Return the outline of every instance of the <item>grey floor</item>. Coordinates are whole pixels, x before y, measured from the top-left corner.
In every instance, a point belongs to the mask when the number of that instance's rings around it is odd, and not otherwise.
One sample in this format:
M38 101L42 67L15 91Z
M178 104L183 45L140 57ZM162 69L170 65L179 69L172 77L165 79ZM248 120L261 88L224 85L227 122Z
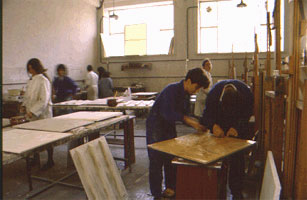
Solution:
M117 161L118 168L122 169L121 174L123 180L129 195L130 199L148 200L153 199L150 193L148 179L148 160L145 137L135 137L135 145L136 163L132 165L132 171L130 174L129 170L123 170L124 166L122 161ZM3 167L3 199L25 199L29 193L28 183L26 177L25 160L19 160ZM67 145L62 145L54 148L54 154L55 166L50 169L43 171L36 167L33 168L33 175L54 180L58 179L73 171L74 167L73 166L67 167ZM57 184L40 194L39 194L31 199L43 199L72 200L87 199L84 191ZM261 179L260 175L253 175L255 176L245 178L244 183L245 181L244 195L245 199L258 199ZM145 120L137 118L135 122L135 136L145 136ZM119 157L123 156L123 146L109 145L113 156ZM178 137L179 136L194 132L191 128L181 124L177 126ZM65 182L77 185L82 186L81 182L77 174L76 174L65 180ZM49 183L43 181L33 180L33 185L34 191L47 185ZM46 152L40 152L41 164L46 163L47 157ZM116 134L122 134L119 129Z

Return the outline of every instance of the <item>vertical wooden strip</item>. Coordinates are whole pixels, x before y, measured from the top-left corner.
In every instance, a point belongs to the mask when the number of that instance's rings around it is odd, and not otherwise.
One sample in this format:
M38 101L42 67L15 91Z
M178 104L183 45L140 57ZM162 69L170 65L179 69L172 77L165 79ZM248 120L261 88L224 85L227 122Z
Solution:
M274 17L275 33L276 42L275 46L276 58L276 69L280 71L281 73L281 41L280 24L280 8L281 4L280 0L275 0L275 8Z
M128 165L132 165L130 164L135 163L135 160L134 135L133 119L130 119L124 122L124 141L125 145L124 150L125 158L129 160L128 161L126 168Z
M273 153L276 166L279 177L281 177L282 166L282 153L283 141L284 121L284 100L283 95L279 95L272 99L272 121L271 142L271 149Z
M300 131L298 135L297 154L296 158L295 171L295 189L294 193L295 199L307 199L307 122L307 80L305 80L304 87L304 103L301 120L301 124Z
M271 128L271 101L269 97L265 97L265 121L264 144L264 157L266 156L266 152L270 149L270 144Z
M298 89L297 84L298 86L299 72L299 7L298 0L294 0L293 32L293 53L292 58L290 64L290 71L293 72L293 76L290 77L289 84L289 91L287 100L287 104L286 133L285 143L284 158L284 167L282 181L282 197L290 199L293 198L294 188L293 189L294 181L295 159L296 150L297 128L297 115L296 102Z

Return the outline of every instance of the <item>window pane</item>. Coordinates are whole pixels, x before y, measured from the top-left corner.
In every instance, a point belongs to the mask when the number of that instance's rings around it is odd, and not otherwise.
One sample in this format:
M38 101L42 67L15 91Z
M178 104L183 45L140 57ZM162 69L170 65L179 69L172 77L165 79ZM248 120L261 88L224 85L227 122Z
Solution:
M146 40L147 36L146 31L147 33L146 24L137 24L135 25L129 25L125 26L125 40Z
M204 4L200 4L200 19L201 27L206 27L217 26L218 23L217 18L218 15L217 14L218 9L217 8L217 2L211 2Z
M201 29L201 42L202 40L201 52L204 53L217 52L217 28L205 28Z
M146 55L146 40L140 40L138 41L125 41L125 55Z
M103 44L105 51L105 55L106 57L115 56L124 56L124 34L118 34L110 36L109 35L101 34L101 39L102 37Z
M105 10L104 12L107 16L103 18L103 28L104 42L109 43L105 40L110 40L114 41L113 37L119 37L118 34L124 34L125 30L125 26L144 24L146 24L147 28L147 35L143 35L142 39L146 39L145 43L146 43L145 55L154 54L168 54L168 50L170 45L171 39L174 34L173 30L174 26L174 20L173 1L164 2L145 4L140 4L132 6L120 7L115 7L114 12L113 9ZM141 39L138 31L134 31L135 33L128 36L125 40L137 39ZM114 51L105 46L106 55L121 56L120 54L116 55L107 51ZM118 16L117 20L114 18L110 18L110 15L114 13ZM122 42L121 47L123 50L126 43ZM128 41L127 45L130 46L133 44ZM144 55L143 49L141 54ZM106 37L106 35L110 35L110 37ZM128 51L130 56L131 51ZM160 48L156 47L160 45Z
M200 2L200 9L199 38L199 53L219 53L240 52L253 52L255 48L254 39L254 34L258 33L258 45L260 51L266 51L266 26L262 26L266 23L266 8L265 4L266 0L243 0L248 6L241 8L237 8L238 1ZM206 45L205 42L209 42L203 39L205 34L203 30L208 24L211 25L214 23L206 22L205 16L209 15L206 8L215 4L217 4L217 36L210 38L213 40L217 39L217 50ZM284 16L283 12L284 5L282 0L281 7L281 49L282 51L284 46L283 41L284 30L283 32ZM269 1L268 9L272 14L274 7L274 1ZM273 51L275 47L273 43L271 51ZM273 42L275 36L272 30ZM271 17L271 23L274 21Z
M147 55L167 54L168 54L172 37L174 36L173 30L167 30L165 31L158 31L156 32L152 31L148 31L148 38L152 38L152 39L147 41L147 43L148 47L151 46L149 47L151 48L147 48Z

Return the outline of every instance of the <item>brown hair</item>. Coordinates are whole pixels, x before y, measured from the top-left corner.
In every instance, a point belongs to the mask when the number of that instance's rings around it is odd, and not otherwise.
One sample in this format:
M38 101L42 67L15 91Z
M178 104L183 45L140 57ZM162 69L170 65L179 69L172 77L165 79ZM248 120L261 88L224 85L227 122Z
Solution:
M36 58L32 58L27 62L26 69L27 67L27 72L29 72L29 65L31 65L32 69L38 74L43 74L50 82L50 79L46 73L44 72L48 70L46 69L45 69L41 63L42 62L38 59Z

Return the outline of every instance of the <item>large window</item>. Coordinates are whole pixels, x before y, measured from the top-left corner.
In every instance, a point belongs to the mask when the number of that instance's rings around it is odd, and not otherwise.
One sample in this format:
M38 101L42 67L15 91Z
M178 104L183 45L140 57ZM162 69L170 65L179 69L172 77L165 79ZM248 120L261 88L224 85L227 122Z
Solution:
M237 7L239 0L227 1L199 1L199 21L198 25L199 29L198 40L198 53L219 53L240 52L252 52L255 50L254 39L254 34L257 33L259 51L263 52L267 50L267 29L266 25L267 21L266 12L266 1L268 1L267 6L268 10L270 13L270 22L273 23L273 12L275 0L243 0L247 7ZM283 50L284 33L283 29L284 25L284 5L282 0L281 11L281 50ZM272 43L271 50L275 51L275 30L271 31L273 45Z
M174 35L174 14L173 1L167 1L158 3L142 4L131 6L110 8L104 10L103 25L103 31L101 34L106 57L115 56L138 55L153 55L168 54L172 38Z

